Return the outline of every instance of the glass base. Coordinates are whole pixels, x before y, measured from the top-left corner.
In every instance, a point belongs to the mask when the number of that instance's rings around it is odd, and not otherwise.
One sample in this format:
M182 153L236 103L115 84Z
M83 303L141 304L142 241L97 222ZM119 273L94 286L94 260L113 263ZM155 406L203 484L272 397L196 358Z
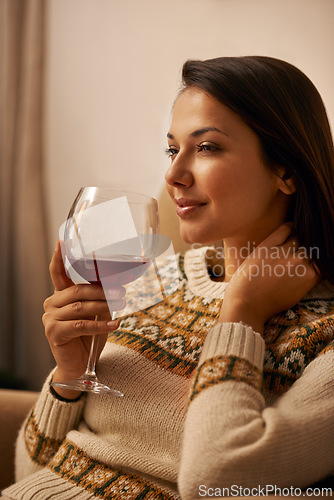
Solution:
M66 389L81 391L86 392L92 392L97 394L104 393L108 393L120 397L124 396L123 392L118 391L107 386L98 381L97 377L89 377L83 376L75 380L71 380L63 383L59 382L53 382L50 384L54 387L58 387Z

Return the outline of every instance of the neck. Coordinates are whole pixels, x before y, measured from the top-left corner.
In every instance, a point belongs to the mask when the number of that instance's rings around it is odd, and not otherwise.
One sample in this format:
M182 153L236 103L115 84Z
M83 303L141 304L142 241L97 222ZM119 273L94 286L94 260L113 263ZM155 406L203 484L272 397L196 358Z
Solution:
M244 244L238 244L234 241L228 240L224 240L221 244L215 243L215 249L207 249L206 254L207 265L213 281L221 281L228 282L242 263L254 249L256 246L256 242L247 242Z
M224 254L225 272L224 281L230 281L230 280L238 268L243 262L254 250L262 242L276 229L286 220L286 217L282 217L279 213L277 217L272 217L265 221L261 221L250 229L247 233L235 235L224 239L223 242Z
M245 241L243 242L227 239L223 241L224 255L224 264L225 270L224 281L230 281L232 277L238 268L243 262L253 251L259 243L255 241Z

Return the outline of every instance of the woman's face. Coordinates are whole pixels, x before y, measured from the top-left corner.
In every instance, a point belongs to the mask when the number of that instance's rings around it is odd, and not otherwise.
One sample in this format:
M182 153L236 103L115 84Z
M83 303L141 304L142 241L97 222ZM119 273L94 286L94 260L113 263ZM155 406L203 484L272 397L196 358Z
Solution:
M168 191L175 203L180 222L181 237L188 243L208 243L229 238L241 244L251 241L257 244L264 239L279 225L285 221L288 205L288 196L281 191L282 180L267 167L262 156L260 145L257 135L245 124L239 116L211 96L196 88L188 88L178 98L174 106L170 130L168 134L168 153L171 158L171 164L165 176Z

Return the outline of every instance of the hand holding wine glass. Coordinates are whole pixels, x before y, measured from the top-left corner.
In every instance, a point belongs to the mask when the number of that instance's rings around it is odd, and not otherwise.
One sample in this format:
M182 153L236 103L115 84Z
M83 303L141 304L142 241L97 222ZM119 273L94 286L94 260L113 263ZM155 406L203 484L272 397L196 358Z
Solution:
M50 265L50 273L55 291L44 303L45 312L43 318L47 338L57 365L52 381L62 383L67 380L77 379L84 372L88 361L92 335L97 335L99 339L98 359L107 339L108 333L118 328L119 320L112 320L109 308L101 285L74 284L72 280L66 275L61 252L60 243L58 240ZM113 288L114 299L111 304L114 311L125 308L125 289L120 286ZM71 390L58 387L56 389L59 394L67 399L74 399L81 393L76 390Z
M114 191L107 188L91 188L81 189L73 204L65 225L62 251L67 270L66 275L59 260L59 251L55 253L50 269L56 292L45 304L46 314L44 318L46 333L57 362L57 357L62 359L62 366L58 366L52 386L70 391L108 392L119 396L123 393L106 386L98 380L95 371L96 360L101 348L98 333L103 334L103 344L106 340L107 332L115 328L117 324L110 321L114 311L124 307L122 300L122 286L136 279L144 273L155 257L157 245L158 219L157 202L152 198L135 193ZM86 335L93 335L86 370L78 379L77 375L87 354L88 344ZM79 283L81 277L87 284L74 285L73 281ZM75 375L64 382L67 375Z

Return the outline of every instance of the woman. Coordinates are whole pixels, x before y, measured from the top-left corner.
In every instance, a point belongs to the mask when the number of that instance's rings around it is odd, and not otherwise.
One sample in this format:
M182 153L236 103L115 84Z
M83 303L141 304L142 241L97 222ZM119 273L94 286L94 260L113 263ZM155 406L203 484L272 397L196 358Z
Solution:
M49 268L56 291L45 303L44 326L57 366L46 382L39 399L18 437L16 465L18 482L4 492L11 498L180 498L185 499L242 494L297 493L334 472L334 412L334 230L334 166L332 138L322 100L311 82L296 68L280 60L264 57L242 57L186 62L183 69L183 87L175 103L168 138L171 164L166 174L167 187L179 214L181 237L189 243L216 244L193 249L178 258L182 277L180 288L161 303L115 322L110 320L102 289L92 285L73 286L64 270L58 244ZM101 348L110 332L98 365L99 378L124 392L124 398L80 394L63 389L50 389L50 380L61 381L78 376L84 371L88 355L87 335L101 334ZM124 307L124 290L115 288L115 309ZM99 322L90 320L99 314Z

